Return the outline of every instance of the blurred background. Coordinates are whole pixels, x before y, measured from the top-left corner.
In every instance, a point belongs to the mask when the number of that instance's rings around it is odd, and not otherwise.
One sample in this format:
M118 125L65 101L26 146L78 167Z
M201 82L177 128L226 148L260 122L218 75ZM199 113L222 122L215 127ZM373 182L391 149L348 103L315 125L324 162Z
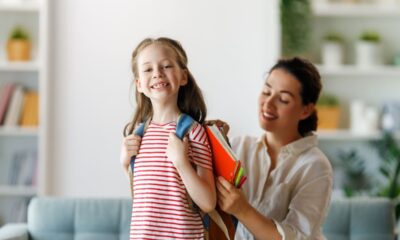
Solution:
M279 57L301 56L310 59L319 68L324 86L323 93L318 104L320 145L331 161L335 171L334 197L371 196L383 196L397 200L399 194L400 150L398 143L400 124L400 0L296 0L210 1L154 0L150 1L64 0L0 0L0 226L7 222L26 221L26 205L32 196L95 197L130 197L128 182L119 164L119 155L123 128L130 119L135 107L130 66L131 54L134 48L143 38L166 36L180 40L188 55L190 69L204 93L208 109L208 119L223 119L231 125L230 135L261 135L257 120L257 98L268 70Z

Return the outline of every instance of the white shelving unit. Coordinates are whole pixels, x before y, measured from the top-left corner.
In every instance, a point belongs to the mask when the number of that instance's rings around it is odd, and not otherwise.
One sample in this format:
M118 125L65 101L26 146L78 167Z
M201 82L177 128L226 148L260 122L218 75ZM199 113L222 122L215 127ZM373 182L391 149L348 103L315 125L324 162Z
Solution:
M357 142L361 141L376 140L382 137L382 133L358 135L352 133L349 129L349 106L351 101L355 100L359 100L363 101L369 105L379 108L383 103L391 101L400 101L400 66L393 65L393 60L395 55L400 53L400 32L396 30L400 21L400 1L375 1L368 3L340 3L327 0L323 1L319 0L314 0L312 7L314 16L313 27L312 45L316 46L311 50L310 54L319 69L323 81L324 91L335 95L339 98L342 109L340 123L340 129L335 131L325 131L319 132L319 138L323 141L333 141L340 140ZM385 62L382 66L363 68L357 67L354 63L355 44L360 34L367 30L377 31L382 37ZM333 33L341 34L344 38L345 56L346 54L344 65L336 67L326 67L319 64L321 56L322 39L328 33ZM400 139L397 133L396 137Z
M377 140L382 139L383 134L381 132L367 133L356 133L352 132L349 130L322 130L315 133L318 135L318 140L322 140L343 141L364 141ZM394 136L395 138L400 140L400 133L396 133Z
M336 3L332 3L316 0L313 4L313 11L316 16L321 17L341 17L345 16L352 17L370 17L393 16L398 16L400 13L400 6L394 2L389 4L389 3L383 1L375 3L342 3L338 2Z
M399 67L395 66L381 66L373 68L364 69L353 65L347 65L331 68L333 67L325 67L321 65L317 65L318 68L321 74L326 77L332 76L339 77L362 77L366 76L371 77L371 76L380 77L393 77L400 78L400 65Z
M34 196L46 194L47 138L47 103L48 71L48 0L0 0L0 44L0 66L0 85L10 82L23 85L27 89L31 89L37 91L39 96L39 123L38 127L26 128L28 127L6 127L0 126L0 226L11 221L25 221L27 204L30 198ZM29 33L32 43L32 60L27 62L10 62L6 59L5 50L5 46L10 30L17 25L24 27ZM34 180L32 185L10 184L10 178L13 173L12 168L15 153L28 150L35 153L37 159L35 165L28 169L35 175Z

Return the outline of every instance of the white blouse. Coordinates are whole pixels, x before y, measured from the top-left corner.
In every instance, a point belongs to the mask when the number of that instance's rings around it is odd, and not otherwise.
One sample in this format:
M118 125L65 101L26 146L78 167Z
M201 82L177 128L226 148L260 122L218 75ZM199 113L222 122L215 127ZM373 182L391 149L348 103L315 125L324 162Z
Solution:
M278 155L276 168L268 175L271 164L271 160L267 152L267 146L263 140L265 136L258 138L244 136L231 139L231 145L244 167L248 178L242 187L244 194L251 205L266 217L274 221L283 240L302 239L325 239L321 231L321 227L325 218L330 201L333 182L332 169L330 162L317 146L317 137L312 134L283 147ZM239 222L236 232L235 239L254 239L251 233Z

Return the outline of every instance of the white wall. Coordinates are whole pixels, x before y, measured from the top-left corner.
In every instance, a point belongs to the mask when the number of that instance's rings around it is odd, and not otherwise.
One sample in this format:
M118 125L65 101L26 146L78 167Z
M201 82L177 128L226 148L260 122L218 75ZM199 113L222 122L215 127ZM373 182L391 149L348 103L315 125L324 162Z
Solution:
M279 47L277 1L256 0L252 1L212 0L194 1L172 0L128 1L84 0L60 0L53 2L52 10L51 55L51 69L50 98L52 103L50 110L50 131L49 184L50 194L62 196L99 196L112 197L129 196L128 184L119 165L119 154L123 126L129 119L133 111L129 93L132 76L129 65L131 52L138 42L146 37L168 36L179 40L187 51L190 68L204 92L209 111L208 119L218 118L226 120L231 126L231 134L258 134L257 111L257 96L263 83L263 75L277 57Z

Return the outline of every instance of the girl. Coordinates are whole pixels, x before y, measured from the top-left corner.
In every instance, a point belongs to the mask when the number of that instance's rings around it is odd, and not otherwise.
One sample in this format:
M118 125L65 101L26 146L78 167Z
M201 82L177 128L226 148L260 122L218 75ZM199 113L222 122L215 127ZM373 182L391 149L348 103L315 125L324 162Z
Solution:
M259 122L261 127L265 132L260 138L242 137L231 139L232 147L248 172L248 178L240 191L220 176L217 181L218 203L223 210L234 215L240 222L237 227L235 239L324 239L321 229L329 204L332 187L332 171L330 163L324 154L318 149L316 136L311 132L316 130L317 124L317 116L314 107L318 99L322 87L319 74L315 67L308 61L298 58L278 61L272 68L259 97Z
M190 206L187 193L200 209L206 212L213 210L216 204L216 198L210 150L205 131L201 125L206 117L206 108L202 94L187 66L187 56L179 42L168 38L149 39L144 40L137 46L132 55L132 68L135 80L137 105L132 122L125 129L130 134L123 140L120 160L124 170L127 175L131 157L137 154L134 171L133 202L131 222L130 239L200 239L204 238L203 224L198 211L193 210ZM189 132L188 136L181 141L174 133L176 129L176 123L181 113L186 113L197 121ZM134 126L151 118L143 139L132 134ZM194 169L192 164L197 165Z

